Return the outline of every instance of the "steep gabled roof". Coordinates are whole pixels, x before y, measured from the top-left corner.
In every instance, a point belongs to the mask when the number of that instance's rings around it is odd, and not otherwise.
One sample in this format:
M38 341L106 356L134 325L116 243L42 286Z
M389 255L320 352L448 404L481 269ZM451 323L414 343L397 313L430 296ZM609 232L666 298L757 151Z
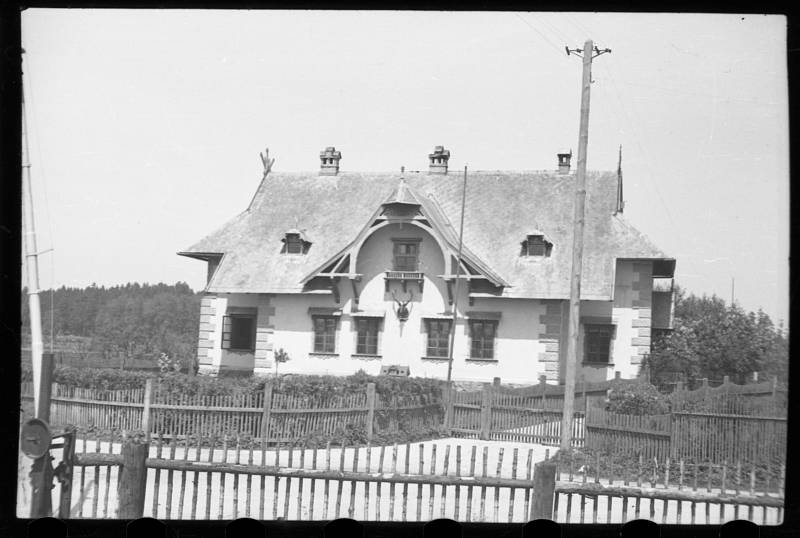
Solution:
M194 257L216 253L225 254L206 289L211 292L283 293L301 291L304 277L338 253L343 252L381 205L393 198L404 203L418 203L449 244L458 246L458 231L453 223L460 223L462 176L406 172L407 189L398 189L399 173L340 173L336 176L320 176L316 173L271 173L263 179L248 209L215 232L180 254ZM490 273L509 285L503 289L503 297L565 298L569 297L574 189L574 175L551 172L502 172L480 171L469 173L464 224L463 252L481 272ZM616 214L617 174L592 172L588 172L582 286L582 299L611 299L615 259L671 259L620 216ZM285 230L296 227L315 239L307 254L300 256L280 255ZM554 244L550 257L520 257L520 244L532 230L539 230Z

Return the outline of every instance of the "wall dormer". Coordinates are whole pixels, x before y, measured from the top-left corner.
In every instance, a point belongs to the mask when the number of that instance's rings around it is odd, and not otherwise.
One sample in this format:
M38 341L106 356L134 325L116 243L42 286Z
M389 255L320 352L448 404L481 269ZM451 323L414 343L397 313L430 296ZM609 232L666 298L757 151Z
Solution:
M282 239L283 245L281 252L283 254L292 254L301 255L307 253L311 245L311 243L302 231L295 229L290 229L284 234L284 238Z
M549 257L551 254L553 244L540 232L534 232L526 236L526 239L521 242L521 251L520 255L524 257Z

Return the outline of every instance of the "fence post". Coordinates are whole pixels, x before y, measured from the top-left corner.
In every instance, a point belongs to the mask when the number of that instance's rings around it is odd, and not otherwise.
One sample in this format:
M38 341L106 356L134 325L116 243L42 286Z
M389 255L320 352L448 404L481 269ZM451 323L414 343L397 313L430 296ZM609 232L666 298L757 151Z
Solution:
M149 442L138 442L133 439L127 439L122 447L123 465L120 472L118 496L119 500L118 519L137 519L143 516L147 474L146 461L149 450Z
M142 413L142 420L141 425L148 443L150 441L151 427L151 421L150 421L153 384L153 379L151 378L146 380L144 396L144 405Z
M586 382L585 378L581 378L582 389L583 407L584 417L588 407L587 403L586 386Z
M501 378L499 377L494 377L493 380L493 386L495 387L499 387L501 384Z
M754 371L753 374L753 381L754 383L758 383L758 371Z
M546 376L544 375L540 375L539 378L539 382L541 390L542 402L542 406L543 410L545 408L546 392Z
M479 438L483 440L487 440L490 438L491 418L492 408L491 410L492 400L492 389L490 383L484 383L482 393L480 428Z
M445 384L442 391L442 401L444 409L443 427L448 429L452 427L453 419L454 398L452 382Z
M60 491L59 514L59 519L66 519L70 517L73 470L74 461L76 430L74 426L70 426L66 429L63 441L63 454L62 459L65 464L64 472L62 477Z
M366 393L368 410L366 422L367 432L367 441L371 443L373 435L374 415L376 395L375 390L375 384L371 382L367 384L367 389Z
M543 519L553 519L553 503L555 494L556 468L556 463L552 461L542 461L534 465L533 488L533 498L531 507L530 520Z
M776 375L775 375L773 376L772 377L772 395L773 403L775 402L777 395L777 385L778 379Z
M265 448L268 441L270 432L269 427L271 419L271 414L273 390L273 385L268 379L265 383L261 428L261 435L263 442L263 447Z
M621 379L621 372L619 371L615 371L615 378L613 379L617 380Z

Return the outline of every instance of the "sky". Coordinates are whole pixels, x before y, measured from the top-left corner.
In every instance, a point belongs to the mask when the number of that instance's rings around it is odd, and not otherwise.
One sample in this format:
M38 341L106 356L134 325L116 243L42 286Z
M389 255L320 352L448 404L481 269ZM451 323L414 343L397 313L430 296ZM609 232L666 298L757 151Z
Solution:
M197 291L205 286L205 263L175 255L245 210L263 174L259 153L268 147L276 171L316 171L321 150L332 145L342 152L342 171L423 170L435 144L451 150L450 169L493 170L557 169L556 153L565 148L577 153L581 75L581 58L567 55L563 47L581 48L587 39L612 51L593 60L588 155L590 170L616 170L621 146L626 218L676 261L675 284L697 294L716 294L749 310L762 309L775 320L789 320L789 176L786 20L783 16L748 15L503 12L398 12L28 9L22 13L23 71L38 249L51 251L39 256L40 288L131 283L186 282Z

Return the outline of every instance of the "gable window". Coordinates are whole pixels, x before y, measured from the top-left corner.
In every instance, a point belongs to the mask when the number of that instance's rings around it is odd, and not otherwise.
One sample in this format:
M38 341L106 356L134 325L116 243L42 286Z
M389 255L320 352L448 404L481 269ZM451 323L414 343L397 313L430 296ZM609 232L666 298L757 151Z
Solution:
M299 234L287 234L286 239L286 249L287 253L292 254L301 254L303 251L303 243L300 238Z
M426 319L427 339L427 343L426 356L436 358L448 358L449 354L449 347L450 331L452 320L436 319Z
M611 351L611 345L614 335L614 325L608 324L586 324L584 327L584 361L590 363L606 364L610 363Z
M235 351L254 351L255 347L256 333L256 316L249 314L231 314L223 317L222 348Z
M420 240L415 240L394 240L393 261L394 266L392 270L399 271L405 271L414 272L418 270L418 260Z
M363 355L378 355L378 339L381 319L377 318L362 318L356 320L357 331L356 354Z
M337 323L337 317L333 316L313 316L314 342L314 353L335 353L335 346Z
M497 320L470 320L469 324L471 341L470 359L494 359L494 346L496 334Z
M280 253L289 254L306 254L310 248L311 244L304 232L296 229L291 229L285 233L284 237L281 241L283 242L283 246Z
M528 235L525 241L522 242L521 256L527 256L536 257L549 256L553 245L545 239L543 235Z

